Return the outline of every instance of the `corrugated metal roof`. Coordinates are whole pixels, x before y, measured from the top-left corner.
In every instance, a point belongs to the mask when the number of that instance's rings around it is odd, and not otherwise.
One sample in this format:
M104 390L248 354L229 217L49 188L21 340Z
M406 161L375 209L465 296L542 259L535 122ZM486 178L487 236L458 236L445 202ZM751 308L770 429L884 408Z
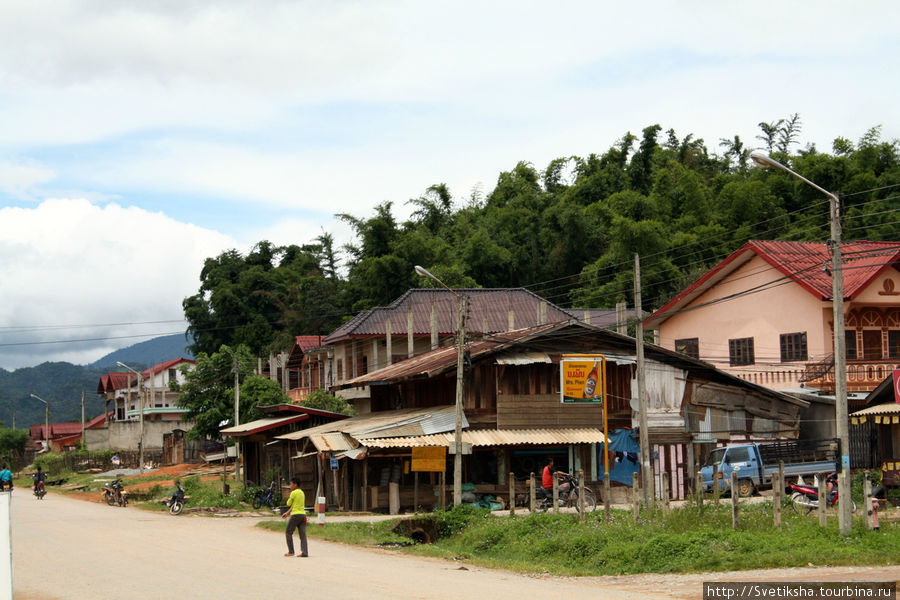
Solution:
M896 403L888 403L884 404L880 404L868 407L859 411L855 412L850 415L852 417L857 417L877 415L900 415L900 404Z
M260 419L220 430L221 435L237 437L253 434L262 431L296 422L303 421L310 417L306 414L297 414L285 417L273 417Z
M315 446L318 451L326 452L345 451L359 447L359 443L348 435L338 432L333 433L315 434L309 436L310 442Z
M589 428L562 428L558 429L491 429L462 431L462 441L476 447L488 447L512 445L552 445L602 443L604 439L602 430ZM455 435L452 431L433 435L373 439L363 438L358 439L362 445L377 448L400 448L430 446L449 446Z
M336 387L341 388L423 377L432 377L448 369L455 369L457 358L457 347L449 346L436 349L402 361L381 369L359 376ZM471 360L475 360L480 356L501 351L508 346L518 343L529 337L565 327L575 321L570 319L568 322L547 324L520 330L498 334L485 339L468 342L466 346Z
M543 352L520 352L502 355L496 358L496 364L505 365L525 365L539 363L552 363L551 357Z
M296 440L328 433L345 433L355 438L365 437L374 438L397 436L423 435L455 428L455 406L443 406L376 412L326 424L311 428L278 436L279 439ZM468 428L468 421L463 413L463 426Z
M392 332L398 334L407 330L408 312L412 312L414 335L427 336L431 331L431 308L434 304L436 322L439 335L451 336L456 334L457 297L452 293L441 289L411 289L386 307L377 307L364 311L325 337L322 343L330 344L348 337L385 335L387 320L391 321ZM515 328L525 328L538 325L542 317L545 323L564 321L574 318L572 314L524 288L476 288L454 290L468 297L467 323L469 331L488 333L504 332L509 329L509 310L515 313ZM541 304L545 305L543 317Z

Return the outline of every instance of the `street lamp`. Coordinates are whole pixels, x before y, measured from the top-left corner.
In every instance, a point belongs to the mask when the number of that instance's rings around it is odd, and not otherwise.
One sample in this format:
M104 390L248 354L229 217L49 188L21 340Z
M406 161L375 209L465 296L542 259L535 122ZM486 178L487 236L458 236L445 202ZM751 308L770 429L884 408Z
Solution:
M463 382L466 312L467 297L459 294L450 288L434 275L422 267L417 265L413 268L418 275L432 279L453 294L457 300L457 330L456 334L457 348L457 364L455 410L454 457L454 472L453 491L454 505L459 506L462 502L462 442L461 437L463 412L462 408L463 396Z
M849 473L850 466L849 447L848 404L846 382L846 347L843 302L843 284L841 242L840 203L838 196L828 191L775 160L762 151L752 151L750 156L754 163L763 167L780 169L801 180L828 197L830 204L830 212L832 264L832 283L834 335L835 416L836 420L836 430L840 445L841 470L838 476L838 497L850 498ZM851 502L839 502L839 530L842 535L849 533L852 527L851 514Z
M144 465L144 410L143 391L142 387L143 383L143 378L142 373L117 360L117 365L128 370L137 375L138 381L139 420L140 425L139 454L139 468L142 472Z
M31 392L30 397L37 399L45 404L45 431L44 429L45 437L46 449L49 453L50 449L50 443L49 420L49 405L48 401L47 401L32 393Z

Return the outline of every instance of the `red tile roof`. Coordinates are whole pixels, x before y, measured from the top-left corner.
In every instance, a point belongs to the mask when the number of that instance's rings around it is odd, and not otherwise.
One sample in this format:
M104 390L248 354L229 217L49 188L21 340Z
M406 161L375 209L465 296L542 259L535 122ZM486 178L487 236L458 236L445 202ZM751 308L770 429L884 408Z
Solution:
M787 279L791 280L820 300L828 301L832 299L831 249L825 243L771 241L750 241L706 273L646 319L645 325L654 328L755 256L759 256ZM884 242L856 241L843 243L841 247L844 279L844 298L852 300L889 267L900 268L900 242Z

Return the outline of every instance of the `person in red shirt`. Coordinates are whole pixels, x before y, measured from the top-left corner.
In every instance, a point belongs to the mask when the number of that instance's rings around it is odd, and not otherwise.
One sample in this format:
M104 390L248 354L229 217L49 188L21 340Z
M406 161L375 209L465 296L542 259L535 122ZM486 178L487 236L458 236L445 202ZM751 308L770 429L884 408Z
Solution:
M542 488L545 495L548 498L552 497L553 479L559 475L569 475L566 473L555 469L554 465L554 461L552 457L548 457L546 465L543 470L542 475Z

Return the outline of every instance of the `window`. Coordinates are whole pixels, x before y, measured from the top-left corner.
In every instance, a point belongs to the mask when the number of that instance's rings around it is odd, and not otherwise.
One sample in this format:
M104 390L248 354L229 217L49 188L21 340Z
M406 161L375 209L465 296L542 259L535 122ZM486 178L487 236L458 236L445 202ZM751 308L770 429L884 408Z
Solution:
M343 381L343 360L339 357L336 362L336 369L337 371L336 375L337 381Z
M781 362L802 361L807 360L807 341L805 331L796 333L782 334L780 337Z
M687 338L685 339L675 339L675 350L686 355L699 360L699 338Z
M854 330L845 331L846 358L850 360L854 360L857 358L856 337L856 331Z
M751 365L755 363L754 350L754 342L753 338L742 338L738 339L729 339L729 358L731 366Z
M900 330L888 330L888 358L900 358Z

